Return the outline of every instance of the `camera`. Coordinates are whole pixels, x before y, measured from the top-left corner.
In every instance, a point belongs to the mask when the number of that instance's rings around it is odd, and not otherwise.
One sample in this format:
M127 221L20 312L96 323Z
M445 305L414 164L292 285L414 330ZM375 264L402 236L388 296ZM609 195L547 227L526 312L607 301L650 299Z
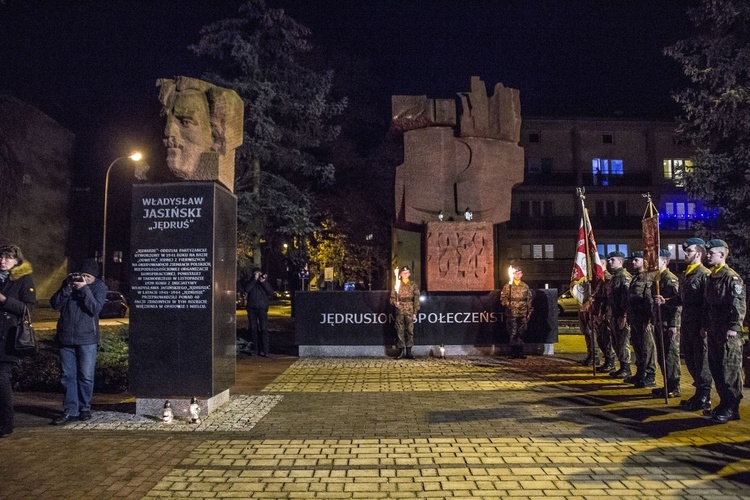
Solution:
M68 279L72 282L79 283L85 282L85 280L82 274L80 273L72 273L68 275Z

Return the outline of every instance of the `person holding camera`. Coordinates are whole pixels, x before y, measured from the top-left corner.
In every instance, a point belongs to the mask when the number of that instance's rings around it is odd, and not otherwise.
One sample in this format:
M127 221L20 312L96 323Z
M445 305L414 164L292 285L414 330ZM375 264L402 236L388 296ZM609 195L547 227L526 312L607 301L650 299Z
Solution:
M32 268L29 262L25 260L20 248L15 245L2 245L0 249L0 437L7 437L14 431L14 421L12 387L12 370L19 360L14 349L17 327L22 320L25 309L31 310L36 302L36 294L33 281L31 277Z
M246 308L248 315L249 329L251 334L252 348L245 351L248 355L259 354L262 356L269 356L269 351L270 335L268 327L268 314L269 302L273 295L273 291L268 281L268 276L262 273L260 268L256 267L252 271L252 278L247 282L243 288L247 298L247 303ZM259 342L259 331L262 337L262 350Z
M55 339L60 349L62 376L61 383L64 390L63 415L53 420L51 425L64 425L75 420L85 421L91 419L91 402L94 386L94 378L99 338L99 315L103 307L108 289L104 282L98 279L99 267L96 259L85 259L82 264L79 272L70 274L50 300L51 306L60 313Z

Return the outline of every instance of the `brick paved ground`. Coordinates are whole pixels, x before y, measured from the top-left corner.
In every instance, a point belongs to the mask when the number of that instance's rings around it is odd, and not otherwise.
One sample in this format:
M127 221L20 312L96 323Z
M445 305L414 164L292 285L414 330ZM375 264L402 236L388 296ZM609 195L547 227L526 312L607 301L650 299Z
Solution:
M233 399L234 410L211 416L193 432L150 431L122 410L132 406L129 402L100 404L92 422L61 429L44 425L59 396L37 399L22 395L22 427L11 437L0 441L0 498L151 498L174 497L213 498L490 498L495 497L750 498L750 413L746 399L741 408L743 420L719 426L696 414L678 410L677 402L651 398L649 389L636 389L604 376L592 377L590 371L571 362L572 354L511 361L489 358L459 358L444 360L337 359L241 358L239 367L241 395ZM254 371L261 371L262 386L253 386ZM690 396L689 377L683 378L683 394ZM243 421L242 428L232 427L230 421ZM121 430L110 430L115 421Z

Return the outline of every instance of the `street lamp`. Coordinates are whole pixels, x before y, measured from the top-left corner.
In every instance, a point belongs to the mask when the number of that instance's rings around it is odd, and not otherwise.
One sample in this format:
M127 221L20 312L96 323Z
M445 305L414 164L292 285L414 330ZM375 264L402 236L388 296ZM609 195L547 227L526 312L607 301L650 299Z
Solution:
M102 281L105 281L106 254L107 226L108 187L110 171L117 162L124 159L129 159L135 162L142 161L143 155L139 152L134 152L127 156L121 156L112 161L112 162L107 169L105 177L104 197L103 216L103 230L102 249L101 254L102 258L101 277Z

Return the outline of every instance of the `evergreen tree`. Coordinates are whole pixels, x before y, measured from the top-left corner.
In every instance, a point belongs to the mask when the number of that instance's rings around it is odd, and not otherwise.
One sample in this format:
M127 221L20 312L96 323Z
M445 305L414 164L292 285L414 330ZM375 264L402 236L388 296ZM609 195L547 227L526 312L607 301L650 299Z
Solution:
M702 200L707 207L717 209L719 214L716 221L701 228L702 236L723 239L728 242L733 266L745 276L750 275L750 142L750 3L745 0L702 0L688 13L697 30L696 34L665 49L665 53L680 63L691 82L690 87L676 94L673 98L681 105L683 113L679 129L682 138L692 142L697 148L693 167L685 171L686 190L692 198Z
M304 56L311 50L309 29L287 16L283 9L269 8L264 0L249 0L239 8L239 17L222 20L204 27L200 33L200 40L190 48L198 55L212 58L216 66L203 77L209 82L236 90L245 102L245 131L244 144L238 151L235 189L238 199L238 230L246 235L245 239L255 256L255 264L259 263L259 242L273 233L290 236L311 234L315 227L311 219L312 191L333 182L335 168L322 155L322 147L338 135L339 129L331 124L331 119L344 111L346 100L332 97L332 72L319 73L303 65Z

